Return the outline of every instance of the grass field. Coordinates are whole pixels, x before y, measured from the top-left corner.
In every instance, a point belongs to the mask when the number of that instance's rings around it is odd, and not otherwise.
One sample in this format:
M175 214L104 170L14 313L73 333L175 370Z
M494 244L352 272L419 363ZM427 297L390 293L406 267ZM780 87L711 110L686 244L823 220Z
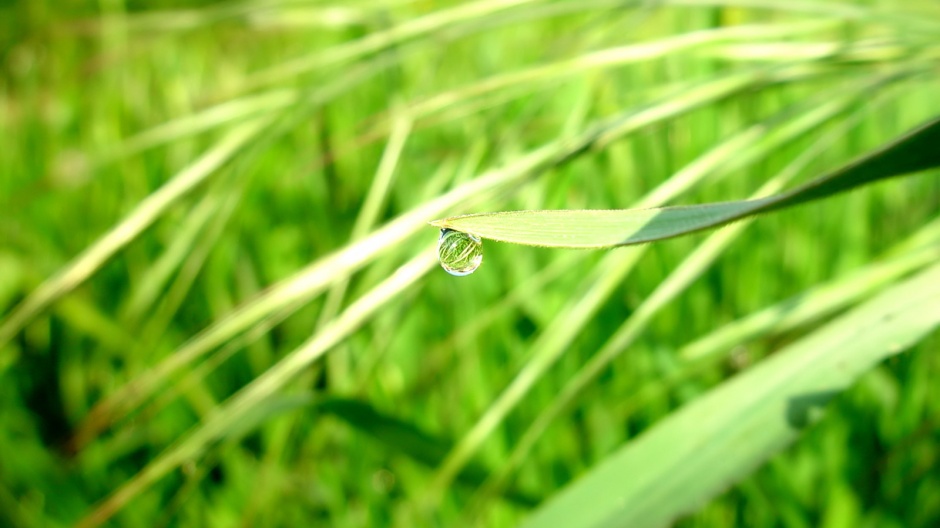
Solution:
M0 526L73 526L635 526L673 523L679 526L900 527L940 526L940 279L940 181L936 170L875 184L825 200L667 241L610 250L549 249L483 241L484 263L468 277L449 276L437 264L438 230L426 222L465 213L529 209L617 209L739 200L792 187L852 161L940 114L940 7L933 1L623 0L248 0L213 3L190 0L0 0ZM746 434L725 445L720 431L679 434L701 444L685 455L652 436L676 423L708 427L731 403L696 412L735 388L743 387L731 425L751 417L788 426L764 445ZM801 370L832 390L808 391L800 420L762 404L761 375L783 375L803 346ZM560 516L560 493L579 481L598 497L634 488L619 514L586 503ZM867 341L858 314L866 311L889 338ZM841 324L852 335L841 345L811 345ZM871 362L848 354L871 344ZM636 460L617 463L623 448Z

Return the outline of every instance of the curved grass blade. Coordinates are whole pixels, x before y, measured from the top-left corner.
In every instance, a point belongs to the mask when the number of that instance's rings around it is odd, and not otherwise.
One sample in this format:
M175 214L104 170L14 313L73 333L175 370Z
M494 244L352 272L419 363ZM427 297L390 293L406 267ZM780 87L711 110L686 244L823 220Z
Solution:
M664 526L691 511L745 475L796 438L801 430L819 417L822 406L878 362L913 345L940 324L940 265L936 265L892 288L811 335L791 345L749 371L724 384L676 412L622 448L534 513L524 526L535 528L546 526L587 527L610 526Z
M432 221L430 225L466 232L492 240L526 245L563 248L609 248L661 240L715 227L750 216L782 209L839 194L867 184L893 177L917 172L940 166L940 118L935 118L882 148L829 174L784 193L760 199L647 209L514 211L466 215Z

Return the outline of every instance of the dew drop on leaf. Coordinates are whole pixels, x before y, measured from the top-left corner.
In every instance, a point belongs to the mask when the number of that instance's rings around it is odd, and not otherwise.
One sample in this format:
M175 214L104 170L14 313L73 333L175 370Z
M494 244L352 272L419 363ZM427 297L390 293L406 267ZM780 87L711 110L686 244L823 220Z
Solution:
M459 231L445 228L441 230L438 245L439 260L444 270L455 276L464 276L473 273L482 263L483 256L481 239L473 235Z

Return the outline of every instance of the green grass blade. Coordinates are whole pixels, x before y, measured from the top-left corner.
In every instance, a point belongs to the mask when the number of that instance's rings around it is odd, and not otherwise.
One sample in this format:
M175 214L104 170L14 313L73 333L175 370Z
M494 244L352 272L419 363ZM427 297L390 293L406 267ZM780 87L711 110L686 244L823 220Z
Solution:
M576 57L484 79L478 82L410 103L404 110L412 119L423 120L442 112L454 113L454 108L482 97L507 90L520 94L529 93L537 87L541 89L547 84L595 70L611 69L639 62L647 62L686 50L710 46L719 43L779 38L832 28L836 22L827 18L821 21L803 22L791 24L752 25L705 29L642 43L588 52ZM389 123L383 123L372 133L383 132L389 127ZM519 85L530 87L526 90L520 90Z
M612 526L661 526L669 524L752 471L754 467L794 440L802 429L820 415L818 409L876 363L913 345L940 324L940 266L935 266L894 287L818 331L786 348L755 368L726 383L669 416L658 425L626 445L541 508L524 525L531 528L548 526L585 527Z
M60 271L37 288L0 324L0 349L30 320L76 287L97 271L107 260L133 240L148 227L171 206L201 183L235 155L269 123L269 119L258 119L235 128L213 148L145 200L121 222Z
M353 226L349 241L357 241L367 235L369 230L374 227L381 212L381 208L386 204L388 194L407 139L411 130L411 121L406 118L400 118L396 120L375 176ZM334 284L327 295L327 299L318 319L316 327L319 328L336 315L340 308L348 286L348 280L341 280Z
M278 89L263 93L225 102L150 128L125 139L118 144L109 146L107 150L95 156L95 161L100 164L112 162L135 155L154 147L175 142L221 126L264 114L271 114L281 111L299 99L298 93L290 90Z
M536 2L541 0L482 0L444 10L433 11L429 14L409 20L383 31L374 32L357 40L330 48L320 53L301 57L283 63L258 73L248 84L249 88L282 81L324 67L356 60L398 44L430 34L457 23L465 23L470 20L492 16L506 10Z
M377 222L382 209L385 205L407 139L411 131L411 120L399 117L395 122L375 176L354 224L349 241L357 241L367 235ZM346 278L335 282L328 291L315 328L319 329L336 316L342 306L350 280ZM345 376L342 355L334 354L328 358L328 372L331 379L336 385L343 385Z
M940 259L940 246L935 245L862 269L839 280L816 287L811 290L768 307L739 320L727 324L679 349L679 356L689 361L706 360L725 353L739 345L761 336L776 334L797 328L839 311L910 272L919 269Z
M137 282L135 289L127 298L123 320L137 322L149 311L163 293L173 274L193 251L200 235L222 207L223 201L215 193L208 193L191 209L176 236L168 245L166 250L148 271Z
M934 119L879 150L827 175L785 193L762 199L647 209L609 210L569 210L517 211L475 214L442 219L431 222L434 226L467 232L483 238L525 245L565 248L605 248L643 243L670 238L718 226L757 214L778 210L838 194L869 183L940 166L940 119Z

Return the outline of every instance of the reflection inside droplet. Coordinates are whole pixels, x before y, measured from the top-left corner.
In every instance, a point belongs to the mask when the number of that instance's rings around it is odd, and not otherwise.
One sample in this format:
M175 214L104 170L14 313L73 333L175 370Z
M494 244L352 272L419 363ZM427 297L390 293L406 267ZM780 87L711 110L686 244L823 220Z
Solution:
M463 276L473 273L482 263L483 256L481 239L470 234L445 228L441 229L438 246L439 259L443 269L452 275Z

